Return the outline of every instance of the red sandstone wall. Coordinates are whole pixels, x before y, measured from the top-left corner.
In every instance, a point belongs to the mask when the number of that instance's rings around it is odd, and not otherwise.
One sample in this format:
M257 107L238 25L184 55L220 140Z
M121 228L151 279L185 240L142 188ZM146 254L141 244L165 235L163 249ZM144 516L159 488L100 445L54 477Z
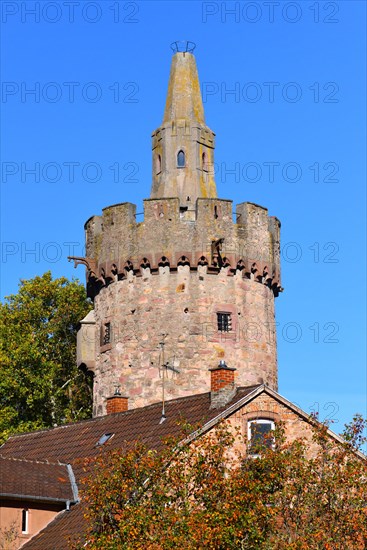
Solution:
M114 386L120 383L122 394L129 396L129 408L140 407L162 399L162 373L159 369L160 342L165 332L165 359L175 366L180 372L176 374L168 370L166 382L166 399L210 391L210 377L209 368L217 366L220 359L225 359L228 366L236 368L235 384L241 386L263 383L277 389L277 367L273 293L269 288L252 280L242 279L241 272L230 278L225 269L219 274L206 274L206 267L196 272L190 272L189 267L182 267L172 274L168 268L160 268L161 274L136 277L131 273L126 280L116 282L101 290L95 301L96 331L96 361L94 397L96 415L105 414L105 397L113 394ZM232 332L222 333L217 330L217 311L230 311L232 318ZM112 344L100 348L99 333L106 320L110 320L112 328Z

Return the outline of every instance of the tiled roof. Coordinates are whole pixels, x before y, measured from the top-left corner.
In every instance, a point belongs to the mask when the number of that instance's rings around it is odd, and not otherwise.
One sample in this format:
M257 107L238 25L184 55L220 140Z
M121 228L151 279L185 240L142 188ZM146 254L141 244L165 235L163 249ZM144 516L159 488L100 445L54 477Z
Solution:
M103 434L110 433L115 435L103 446L110 449L119 448L125 448L129 442L140 440L151 448L157 448L161 446L163 438L169 435L179 435L180 431L179 420L183 419L193 425L201 424L217 416L222 409L210 409L210 393L205 393L177 399L166 402L165 407L166 420L160 425L162 404L158 403L144 407L75 423L64 425L54 428L10 437L0 449L0 454L5 457L21 458L31 460L47 460L55 462L71 463L78 459L92 457L98 454L97 443ZM239 389L231 403L237 401L258 387L258 385Z
M22 550L70 550L69 541L80 541L85 529L84 518L84 505L81 503L72 507L70 511L65 510L59 513L49 524L22 547Z
M0 455L0 497L7 497L37 500L58 501L73 501L74 497L68 470L67 465L35 461L23 460L15 458L6 458Z
M98 442L103 434L115 434L103 445L104 449L126 448L133 442L139 440L152 449L162 447L162 440L169 435L179 435L181 431L180 420L190 423L194 427L212 421L222 412L238 401L252 393L261 386L252 386L238 389L235 397L222 409L210 409L210 393L200 394L168 401L165 405L166 420L161 424L162 404L158 403L144 407L62 426L46 430L13 436L0 448L0 452L3 457L56 462L71 463L77 479L83 474L80 459L94 457L101 451ZM72 506L70 511L60 512L53 521L21 548L25 550L68 550L68 538L81 536L84 532L83 503Z

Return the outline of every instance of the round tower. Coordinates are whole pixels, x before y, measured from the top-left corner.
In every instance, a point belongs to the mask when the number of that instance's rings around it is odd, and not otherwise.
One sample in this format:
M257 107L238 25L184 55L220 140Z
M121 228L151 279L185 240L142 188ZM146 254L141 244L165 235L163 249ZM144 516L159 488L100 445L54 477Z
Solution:
M277 390L277 368L274 299L281 289L280 282L279 242L280 222L274 217L269 217L267 209L252 203L240 203L233 214L232 201L217 198L213 167L214 161L215 134L206 126L195 59L191 52L179 51L173 56L163 123L152 135L152 196L144 201L144 221L136 222L136 205L123 203L104 208L102 216L94 216L86 222L86 257L73 259L87 266L87 289L94 302L94 314L89 314L78 334L78 363L94 372L94 415L106 414L106 400L118 384L129 399L129 408L144 406L161 400L163 391L166 399L210 391L209 368L215 367L222 358L235 372L237 387L263 383Z

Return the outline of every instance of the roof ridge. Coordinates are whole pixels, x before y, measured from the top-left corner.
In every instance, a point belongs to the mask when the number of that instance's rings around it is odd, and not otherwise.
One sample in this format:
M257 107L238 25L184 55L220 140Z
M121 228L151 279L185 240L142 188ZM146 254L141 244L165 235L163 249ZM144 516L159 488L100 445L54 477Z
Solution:
M10 456L5 456L0 453L0 459L5 460L11 460L21 462L34 463L50 465L66 466L67 468L67 463L65 463L58 461L57 462L51 461L47 459L42 460L34 459L19 458Z
M108 415L93 417L95 418L84 419L76 422L72 422L58 426L42 429L37 431L27 432L12 435L4 444L5 447L9 441L17 440L24 437L33 439L39 437L40 434L50 432L56 433L59 430L83 426L93 425L97 427L99 423L103 423L102 428L107 418L113 418L125 416L133 417L136 415L142 414L142 412L160 408L163 404L159 401L142 407L134 408L126 411L113 413ZM168 400L165 402L166 408L182 403L193 402L204 399L210 400L210 390L208 392L193 394ZM236 393L230 402L242 397L238 394L245 390L253 390L261 386L261 384L254 384L254 385L238 387ZM0 456L1 454L1 446L0 448Z
M10 440L21 438L25 436L36 435L60 429L65 429L74 426L92 422L101 421L107 417L122 415L135 414L139 411L159 406L161 406L161 401L159 401L154 403L141 407L130 409L126 411L109 414L67 423L60 425L33 431L16 434L11 435L5 443ZM207 395L209 396L210 392L205 392L203 393L191 395L164 401L166 405L179 401L193 399Z

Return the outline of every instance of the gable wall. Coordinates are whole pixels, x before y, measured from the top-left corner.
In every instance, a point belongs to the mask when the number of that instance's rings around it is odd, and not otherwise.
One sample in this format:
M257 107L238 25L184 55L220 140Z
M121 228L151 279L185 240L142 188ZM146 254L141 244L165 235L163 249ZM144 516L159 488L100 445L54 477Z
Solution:
M312 437L313 433L312 428L308 422L291 409L265 393L263 393L237 411L229 418L229 424L234 433L238 430L240 436L235 443L235 447L241 454L246 452L246 446L248 439L248 421L256 419L268 419L273 420L275 424L280 422L284 423L286 439L290 442L301 438L306 441L310 456L314 455L317 449L317 446Z

